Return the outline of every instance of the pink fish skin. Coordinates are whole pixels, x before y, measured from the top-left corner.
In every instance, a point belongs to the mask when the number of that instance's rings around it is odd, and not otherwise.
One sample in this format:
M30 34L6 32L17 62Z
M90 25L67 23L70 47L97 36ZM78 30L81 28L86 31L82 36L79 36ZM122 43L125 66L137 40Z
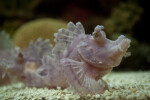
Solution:
M107 40L105 32L101 29L105 28L102 26L96 26L94 31L92 35L86 35L83 30L84 30L81 24L82 23L77 23L76 26L73 25L73 23L69 23L68 27L72 26L76 28L74 28L75 32L78 32L77 37L75 37L67 47L64 52L64 54L60 61L63 67L65 74L64 74L67 79L68 82L73 86L75 90L82 94L87 94L89 93L94 94L103 93L106 88L107 90L107 85L102 79L103 76L111 71L113 67L115 67L119 65L123 56L125 55L128 48L130 44L131 40L122 35L118 37L118 39L114 41L108 39ZM61 29L62 33L68 33ZM67 30L72 31L70 28Z
M122 59L126 54L128 48L129 48L131 40L127 38L123 35L119 36L117 40L111 40L107 39L104 30L103 32L104 27L99 25L96 26L93 33L90 35L85 34L84 28L80 22L75 23L69 22L67 28L58 29L58 33L55 33L56 41L56 45L53 47L50 45L48 40L43 41L40 39L34 42L30 43L29 47L17 54L19 56L13 59L15 65L18 60L18 58L21 54L21 61L24 63L20 66L22 70L20 75L16 74L22 82L29 86L44 87L55 88L60 85L62 88L66 88L69 86L77 93L81 95L92 94L100 94L104 92L108 87L107 83L101 78L111 71L115 67L119 65ZM18 66L13 66L10 68L18 69ZM7 64L4 65L7 66Z

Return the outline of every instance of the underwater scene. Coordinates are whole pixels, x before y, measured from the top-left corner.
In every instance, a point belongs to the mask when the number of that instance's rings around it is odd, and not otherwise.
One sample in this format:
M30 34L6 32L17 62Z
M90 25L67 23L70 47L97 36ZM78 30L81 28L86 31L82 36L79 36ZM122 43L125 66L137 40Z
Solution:
M149 25L147 25L149 19L148 14L148 3L141 0L10 0L1 0L0 3L0 100L150 100L150 41L148 32L149 30Z

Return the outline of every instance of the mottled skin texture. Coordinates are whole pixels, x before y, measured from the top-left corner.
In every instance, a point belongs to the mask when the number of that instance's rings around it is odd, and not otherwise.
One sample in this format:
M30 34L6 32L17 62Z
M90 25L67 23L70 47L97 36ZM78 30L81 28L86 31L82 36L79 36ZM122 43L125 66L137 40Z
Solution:
M112 70L112 68L119 65L123 56L124 56L129 46L130 42L131 41L124 36L122 34L116 41L112 41L106 38L104 31L102 31L103 26L97 26L94 31L92 35L88 35L82 34L78 35L78 37L73 40L66 50L64 55L63 59L61 59L62 66L65 67L65 74L70 84L74 85L78 85L78 87L74 89L76 89L76 91L79 91L84 94L89 93L93 94L102 93L107 87L107 85L102 79L103 76ZM68 75L69 70L70 72L71 70L73 74L72 76ZM102 81L99 83L98 84L97 80L101 79ZM79 83L74 84L76 80ZM81 92L79 89L80 88L81 89L82 88ZM88 79L88 81L84 80L87 79ZM76 68L77 66L78 68L78 69ZM84 73L84 75L81 74ZM70 68L67 67L69 66Z
M67 88L69 85L77 93L81 95L92 94L96 94L103 93L108 87L106 82L101 78L106 74L110 72L112 68L119 65L123 56L125 55L128 48L130 44L130 40L125 37L126 36L121 35L118 39L114 41L107 39L105 33L102 29L105 27L97 25L92 35L86 35L83 26L79 21L75 26L72 22L70 22L67 29L61 29L55 34L56 40L55 38L56 44L54 48L50 45L48 40L43 41L39 39L35 42L31 42L28 48L20 52L17 57L13 61L17 66L12 66L10 67L18 70L18 60L20 62L20 66L22 70L20 75L17 74L18 78L27 85L29 86L44 87L55 88L60 85L63 88ZM9 72L16 72L11 69ZM7 66L7 63L4 65Z

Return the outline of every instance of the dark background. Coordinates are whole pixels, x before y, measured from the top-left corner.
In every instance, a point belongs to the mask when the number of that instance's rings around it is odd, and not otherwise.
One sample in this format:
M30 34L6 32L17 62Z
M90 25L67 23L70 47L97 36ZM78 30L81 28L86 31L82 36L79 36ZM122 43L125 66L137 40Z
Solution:
M129 50L131 52L131 56L123 60L120 66L115 68L115 70L150 70L150 53L149 20L150 16L149 15L149 5L148 1L144 0L0 0L0 30L4 30L9 33L12 38L15 32L20 26L29 21L39 18L45 18L45 17L65 20L66 22L71 21L75 22L79 21L83 23L84 27L85 27L86 33L92 33L93 29L96 25L100 24L104 25L105 29L103 30L109 35L107 36L113 39L116 35L124 34L130 38L131 38L132 42L131 46ZM115 34L110 34L113 33Z

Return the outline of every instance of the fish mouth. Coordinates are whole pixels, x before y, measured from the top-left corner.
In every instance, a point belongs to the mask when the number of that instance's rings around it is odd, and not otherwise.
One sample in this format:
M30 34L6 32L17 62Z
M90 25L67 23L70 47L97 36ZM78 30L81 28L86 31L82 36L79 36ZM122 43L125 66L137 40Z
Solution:
M123 35L121 35L121 37L120 35L116 41L114 41L114 43L111 49L112 53L122 53L127 51L127 50L130 46L130 44L131 40L127 38Z
M124 52L128 51L127 50L130 46L131 40L127 38L123 35L119 36L117 40L116 41L117 45L118 43L117 47L118 45L118 49L120 49L120 51Z
M119 65L123 56L126 54L127 50L130 46L130 44L131 40L122 35L120 36L119 36L117 40L116 40L114 45L111 49L111 53L110 60L111 63L114 67Z

